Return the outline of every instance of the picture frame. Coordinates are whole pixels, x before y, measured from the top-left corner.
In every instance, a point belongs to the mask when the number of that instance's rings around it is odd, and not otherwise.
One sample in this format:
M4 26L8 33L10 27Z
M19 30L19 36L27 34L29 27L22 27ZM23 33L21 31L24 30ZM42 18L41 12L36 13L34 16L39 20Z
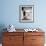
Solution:
M34 5L20 5L19 8L19 21L22 22L26 23L30 22L34 22Z

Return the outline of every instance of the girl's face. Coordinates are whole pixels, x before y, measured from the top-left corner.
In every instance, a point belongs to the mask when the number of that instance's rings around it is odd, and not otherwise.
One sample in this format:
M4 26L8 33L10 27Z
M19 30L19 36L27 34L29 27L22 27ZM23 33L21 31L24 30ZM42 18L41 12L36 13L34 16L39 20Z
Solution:
M29 9L27 10L25 10L25 16L27 19L31 19L32 13Z

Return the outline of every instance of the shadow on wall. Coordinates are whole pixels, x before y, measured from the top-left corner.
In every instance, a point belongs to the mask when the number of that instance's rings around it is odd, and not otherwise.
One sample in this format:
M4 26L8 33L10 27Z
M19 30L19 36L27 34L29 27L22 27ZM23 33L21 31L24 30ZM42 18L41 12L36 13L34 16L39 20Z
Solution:
M2 43L2 38L3 34L1 34L7 30L2 30L6 27L5 26L4 24L0 24L0 43Z

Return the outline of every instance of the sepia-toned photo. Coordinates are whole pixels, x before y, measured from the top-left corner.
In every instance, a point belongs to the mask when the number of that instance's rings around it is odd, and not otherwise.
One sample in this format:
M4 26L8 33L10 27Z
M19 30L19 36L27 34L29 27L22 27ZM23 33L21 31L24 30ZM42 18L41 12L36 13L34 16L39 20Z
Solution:
M20 7L19 15L20 13L20 17L18 18L20 18L20 22L33 22L34 21L33 18L34 18L33 14L34 10L33 9L33 5L20 5L19 9Z

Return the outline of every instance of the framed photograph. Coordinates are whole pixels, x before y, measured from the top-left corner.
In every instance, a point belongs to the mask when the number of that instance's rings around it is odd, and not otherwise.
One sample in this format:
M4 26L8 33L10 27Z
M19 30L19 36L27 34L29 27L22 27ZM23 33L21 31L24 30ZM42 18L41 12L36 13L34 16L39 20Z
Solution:
M34 5L20 5L19 8L19 21L22 22L34 22Z

